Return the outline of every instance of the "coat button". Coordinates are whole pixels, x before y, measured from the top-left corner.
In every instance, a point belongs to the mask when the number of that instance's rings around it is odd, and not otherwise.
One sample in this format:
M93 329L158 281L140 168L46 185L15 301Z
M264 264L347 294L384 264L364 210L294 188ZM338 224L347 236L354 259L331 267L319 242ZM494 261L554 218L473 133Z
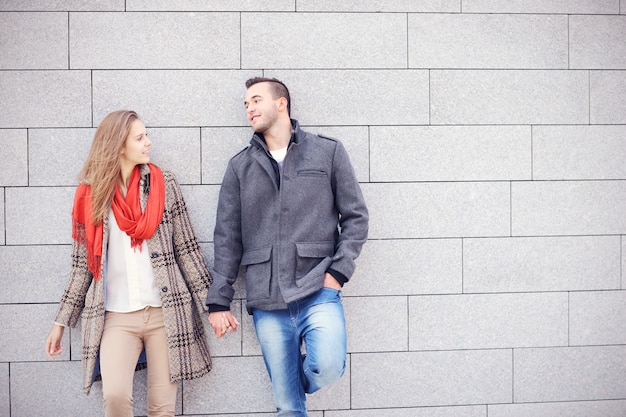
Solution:
M162 292L166 292L168 291L168 287L167 286L163 286L161 289Z
M151 254L151 258L153 258L153 259L158 257L159 253L158 255L158 252L152 252Z

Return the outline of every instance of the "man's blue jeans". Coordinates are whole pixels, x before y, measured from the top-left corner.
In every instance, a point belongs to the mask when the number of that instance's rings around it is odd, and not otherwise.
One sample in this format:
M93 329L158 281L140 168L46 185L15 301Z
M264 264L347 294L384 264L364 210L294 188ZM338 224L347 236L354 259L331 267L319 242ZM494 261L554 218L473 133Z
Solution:
M319 291L301 300L290 303L288 309L271 311L254 310L253 315L257 336L260 343L264 359L272 384L273 393L277 408L277 416L307 417L305 393L312 393L341 377L345 371L347 342L345 320L341 292L330 288L324 288ZM306 353L300 353L303 342Z

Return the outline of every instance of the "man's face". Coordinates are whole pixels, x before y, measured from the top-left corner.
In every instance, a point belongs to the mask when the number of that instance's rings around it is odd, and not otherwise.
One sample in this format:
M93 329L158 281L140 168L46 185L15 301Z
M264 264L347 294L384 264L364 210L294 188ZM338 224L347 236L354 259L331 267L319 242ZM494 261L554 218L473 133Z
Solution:
M273 99L269 82L260 82L249 87L246 93L244 105L245 105L248 120L255 132L259 133L263 133L273 126L278 118L278 113L279 99Z

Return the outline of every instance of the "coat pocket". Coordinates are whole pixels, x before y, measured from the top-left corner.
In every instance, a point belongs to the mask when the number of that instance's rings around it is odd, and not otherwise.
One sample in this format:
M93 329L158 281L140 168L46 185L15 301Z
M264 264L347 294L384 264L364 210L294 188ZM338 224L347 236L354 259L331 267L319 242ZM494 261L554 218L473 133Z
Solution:
M296 243L297 254L296 269L296 283L298 287L309 286L313 286L317 283L315 278L323 280L323 276L332 261L332 257L334 253L334 242L309 242L305 243Z
M243 253L241 263L245 268L246 288L247 296L249 300L265 299L270 297L271 264L272 246L266 247L248 250Z

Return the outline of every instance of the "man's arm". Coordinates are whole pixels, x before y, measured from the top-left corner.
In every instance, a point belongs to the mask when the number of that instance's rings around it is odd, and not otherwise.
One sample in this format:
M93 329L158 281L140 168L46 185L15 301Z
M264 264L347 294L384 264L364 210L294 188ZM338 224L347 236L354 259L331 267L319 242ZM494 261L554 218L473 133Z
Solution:
M333 162L333 170L332 183L335 199L335 204L340 213L339 223L341 232L335 250L333 262L328 269L329 273L342 285L349 280L355 269L355 259L359 256L362 246L367 240L369 215L360 187L346 151L341 142L337 141Z
M214 234L214 265L211 271L213 282L207 294L206 303L209 308L209 320L215 332L216 336L221 337L228 328L235 329L239 323L230 312L230 307L234 294L233 286L237 278L242 254L241 233L241 209L238 179L233 169L231 160L228 165L220 190Z

